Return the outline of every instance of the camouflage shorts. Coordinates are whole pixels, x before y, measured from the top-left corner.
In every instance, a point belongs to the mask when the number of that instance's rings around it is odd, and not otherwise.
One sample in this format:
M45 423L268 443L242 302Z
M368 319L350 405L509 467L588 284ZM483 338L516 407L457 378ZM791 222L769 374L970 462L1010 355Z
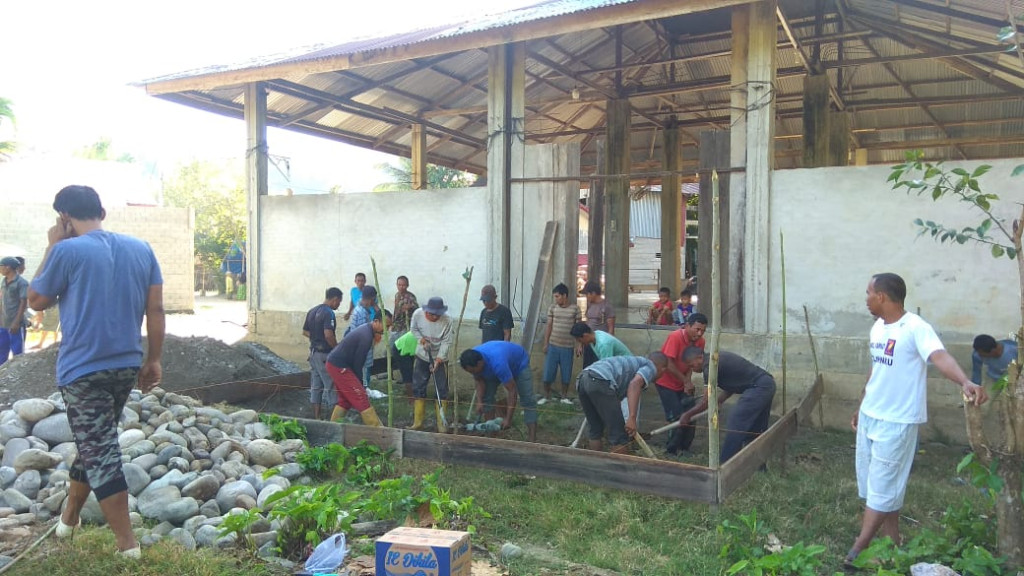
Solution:
M70 470L70 479L90 485L99 500L127 489L122 467L122 455L118 439L118 423L130 393L137 381L138 367L96 371L60 388L67 410L68 420L77 445L78 455Z

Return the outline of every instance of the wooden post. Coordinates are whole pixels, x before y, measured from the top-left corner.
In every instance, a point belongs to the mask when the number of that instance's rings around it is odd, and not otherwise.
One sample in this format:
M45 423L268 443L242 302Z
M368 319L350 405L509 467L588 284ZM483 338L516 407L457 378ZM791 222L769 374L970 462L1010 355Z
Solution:
M387 423L388 428L393 426L393 389L391 348L389 338L383 338L384 341L389 343L385 347L386 351L385 360L386 358L387 392L388 402ZM377 301L381 303L380 308L382 315L386 306L383 304L385 301L382 289L379 280L376 263L374 258L371 254L370 260L375 288L377 289ZM386 318L382 318L382 325L386 335L388 332L388 327L386 322ZM397 314L397 309L392 313Z
M722 309L720 277L720 228L719 181L717 171L712 172L712 213L711 294L712 308L710 320L709 359L707 386L709 437L709 468L717 471L720 467L719 415L717 394L719 351ZM720 499L721 491L721 483L719 477L717 491Z
M526 317L524 320L521 344L529 353L532 349L536 335L538 321L540 316L541 304L545 296L545 288L551 265L555 242L559 226L556 221L547 221L535 273L531 295Z
M787 321L788 311L786 297L786 281L784 247L784 235L780 229L780 262L781 268L782 326L782 357L781 361L782 379L782 411L785 415L787 411Z
M662 179L661 208L661 286L670 288L673 299L677 297L681 289L681 248L684 236L682 209L684 205L681 194L681 176L675 172L681 167L681 149L679 145L679 130L673 117L664 131L663 146L664 158L663 163L665 171L673 173Z
M710 265L712 250L712 195L711 170L719 168L728 169L730 160L730 146L731 134L726 131L707 131L700 134L700 155L699 159L700 183L698 210L698 294L707 301L703 305L698 302L698 309L707 310L711 297ZM722 327L742 331L742 295L740 291L742 263L742 254L740 253L727 259L720 273L722 308ZM722 254L732 255L731 244L734 238L731 213L732 195L731 184L743 181L742 175L732 179L727 171L719 176L719 199L720 211L719 226L721 231L719 246ZM742 226L736 226L739 230L739 239L742 246Z
M750 15L748 40L747 93L747 114L745 211L743 253L743 307L745 332L763 334L768 332L768 316L770 244L769 219L770 210L771 175L774 165L774 139L776 48L777 44L776 0L762 0L747 5Z
M604 223L605 201L605 181L601 178L597 178L591 181L591 188L587 206L589 211L587 278L599 281L604 272L603 262L604 256L604 239L605 227ZM605 140L598 138L595 142L596 154L596 173L600 173L604 170Z
M803 88L803 162L802 167L807 168L821 167L829 165L830 139L830 127L829 122L830 82L828 74L808 75L804 77Z
M611 176L606 183L606 198L607 218L605 240L606 259L605 282L605 297L616 310L625 311L628 306L628 297L630 201L629 197L631 161L630 142L630 125L631 107L628 99L609 99L607 103L607 143L605 173Z
M745 171L723 173L721 183L722 209L720 225L722 230L721 247L724 263L721 273L724 327L742 331L745 327L744 319L746 314L743 292L746 281L744 263L747 256L745 252L746 194L747 185ZM745 168L748 163L747 136L748 112L748 95L747 91L750 15L750 5L740 5L732 8L732 36L731 79L730 102L730 126L728 134L729 144L724 150L730 162L714 166L725 168ZM704 279L700 288L702 297L710 296L709 265L704 263L697 276Z
M813 337L810 326L808 309L805 304L803 308L805 319L805 324L809 340L813 360L814 364L815 374L817 378L822 378L819 366ZM823 410L821 401L819 401L817 405L820 429L824 429Z
M246 260L248 324L250 332L257 332L256 311L261 308L261 292L260 255L262 244L260 199L268 194L267 96L267 92L262 82L253 82L246 85L244 100L244 116L247 136L246 157L247 206L249 215L245 256Z
M424 190L428 188L428 178L426 132L422 124L412 124L411 129L411 168L412 190Z
M854 165L859 166L868 166L868 153L867 149L863 148L857 148L854 152Z
M845 112L834 111L830 113L829 128L829 135L830 141L828 166L848 166L850 162L850 112Z
M458 346L458 341L464 318L474 267L468 267L462 275L466 282L465 290L460 311L458 322L456 326L452 349L449 361L449 365L457 361L459 353ZM457 418L459 407L459 400L457 382L458 378L453 376L450 380L453 393L453 419L457 425ZM470 411L475 398L475 385L473 399L470 403ZM456 425L454 433L458 434L458 426ZM459 372L453 370L450 374L456 374ZM469 419L469 414L467 414L467 422Z

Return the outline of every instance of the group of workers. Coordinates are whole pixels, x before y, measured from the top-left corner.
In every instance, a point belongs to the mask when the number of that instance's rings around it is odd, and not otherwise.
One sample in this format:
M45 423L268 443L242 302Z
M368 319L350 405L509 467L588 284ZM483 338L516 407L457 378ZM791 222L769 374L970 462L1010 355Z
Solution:
M688 301L678 309L686 311L683 325L669 334L660 350L645 357L635 355L614 335L615 311L603 296L599 283L590 281L580 290L588 304L582 313L564 283L555 286L544 333L543 397L535 394L529 351L510 340L514 323L510 309L497 302L497 290L489 284L481 289L480 344L460 353L458 365L475 379L474 408L481 419L499 417L502 430L511 427L517 406L522 406L528 439L536 441L538 415L536 407L554 401L554 379L560 375L561 393L558 403L575 404L569 395L575 357L583 357L582 371L576 377L575 392L587 422L590 449L602 450L606 438L611 452L626 453L637 429L640 392L654 385L668 421L680 424L667 436L666 453L687 456L695 431L693 420L707 409L707 401L696 396L691 374L708 372L703 349L707 318L694 310ZM348 312L343 317L351 322L343 338L337 339L335 313L344 298L340 288L327 289L324 302L308 311L302 332L310 341L311 389L310 401L315 419L321 417L322 404L333 405L332 421L355 409L365 425L382 425L367 395L372 350L388 331L392 357L413 406L413 430L423 430L427 405L433 405L437 432L448 432L448 361L454 338L454 323L442 298L433 296L421 307L404 276L398 277L393 312L379 307L376 287L366 285L365 274L357 274ZM718 381L720 403L736 393L743 396L731 413L721 457L724 462L766 429L776 386L771 374L736 354L724 352L719 356ZM499 386L507 390L504 406L495 403ZM434 394L427 395L432 378Z

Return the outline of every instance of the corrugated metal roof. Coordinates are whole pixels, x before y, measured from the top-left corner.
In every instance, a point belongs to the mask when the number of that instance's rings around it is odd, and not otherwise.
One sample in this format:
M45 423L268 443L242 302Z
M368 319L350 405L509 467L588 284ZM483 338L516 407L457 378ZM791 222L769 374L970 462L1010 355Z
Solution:
M850 111L854 145L868 148L870 163L901 159L908 142L932 143L950 137L952 144L927 148L937 158L981 158L1019 154L1024 134L1024 62L1014 54L970 54L943 58L921 57L922 52L947 52L996 45L995 36L1005 16L1005 0L846 0L848 20L828 12L817 41L813 13L802 0L779 0L808 58L817 44L831 82ZM329 70L267 81L269 124L408 156L409 123L426 125L430 161L478 172L485 170L487 51L475 48L453 53L341 70ZM685 165L694 167L701 130L728 129L732 121L732 79L731 31L717 12L688 14L650 21L622 23L622 87L633 105L631 154L636 170L654 169L661 164L664 124L673 114L682 125ZM526 40L526 136L529 142L580 142L584 174L594 172L595 141L603 135L606 99L617 93L615 29L598 27ZM157 81L292 63L309 62L433 42L486 30L523 27L555 17L636 3L638 12L648 0L547 0L528 7L469 21L294 51L230 66L216 66L161 78ZM805 73L797 53L780 29L775 101L778 168L795 167L801 164L802 101ZM235 75L222 75L236 86L187 90L164 97L223 114L240 116L244 91ZM679 0L679 14L693 10L692 1ZM1017 13L1024 13L1024 0L1010 1Z

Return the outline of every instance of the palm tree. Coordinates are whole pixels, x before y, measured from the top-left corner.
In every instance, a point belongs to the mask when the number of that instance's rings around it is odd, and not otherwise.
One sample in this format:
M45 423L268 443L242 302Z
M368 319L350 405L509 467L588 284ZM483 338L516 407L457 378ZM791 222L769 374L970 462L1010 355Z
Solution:
M12 102L6 98L0 97L0 126L6 120L13 125L15 122L15 116L13 111ZM15 151L17 144L13 141L0 141L0 161L6 161L11 153Z
M390 163L377 164L376 168L381 171L388 177L388 181L378 184L373 188L373 192L380 192L412 190L412 162L410 158L400 157L397 165ZM427 189L459 188L471 186L476 177L472 174L451 168L432 164L427 165Z

